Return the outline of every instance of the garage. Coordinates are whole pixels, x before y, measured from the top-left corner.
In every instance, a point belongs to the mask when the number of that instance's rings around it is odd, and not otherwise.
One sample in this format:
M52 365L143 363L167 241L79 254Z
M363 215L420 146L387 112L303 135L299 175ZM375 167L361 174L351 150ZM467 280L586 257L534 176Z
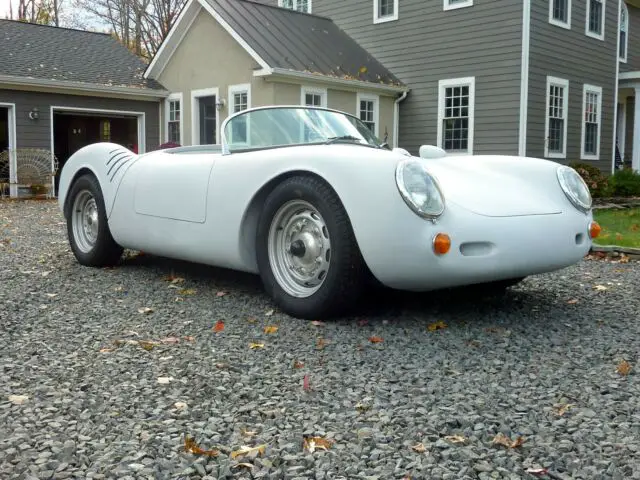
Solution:
M112 142L123 146L137 153L145 152L144 139L144 112L121 112L105 110L91 110L66 107L51 107L52 121L52 150L58 162L58 169L55 179L55 191L57 192L60 173L63 166L70 156L84 146L99 142Z

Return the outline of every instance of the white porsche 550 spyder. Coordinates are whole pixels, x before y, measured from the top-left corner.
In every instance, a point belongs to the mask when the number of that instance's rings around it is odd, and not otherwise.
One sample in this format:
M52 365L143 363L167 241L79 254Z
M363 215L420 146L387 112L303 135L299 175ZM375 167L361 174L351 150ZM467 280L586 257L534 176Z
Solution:
M80 149L62 167L58 203L67 220L69 241L75 257L83 265L100 267L118 263L124 248L172 258L259 274L267 292L284 312L299 318L320 318L344 314L372 280L397 290L424 291L475 284L505 288L530 275L554 271L575 264L587 254L600 227L592 220L590 191L575 170L548 160L511 156L454 156L434 147L422 146L419 158L381 143L357 117L335 110L300 106L271 106L245 110L228 117L221 126L221 145L181 147L138 155L116 144L98 143Z

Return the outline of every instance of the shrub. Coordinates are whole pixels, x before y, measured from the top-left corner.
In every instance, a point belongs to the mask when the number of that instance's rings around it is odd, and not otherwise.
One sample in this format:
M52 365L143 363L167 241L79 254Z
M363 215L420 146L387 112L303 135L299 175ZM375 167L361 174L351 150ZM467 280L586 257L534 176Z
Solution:
M613 196L628 197L640 196L640 173L634 171L630 168L624 168L626 169L616 171L610 178L610 183Z
M593 198L600 198L608 196L610 194L611 188L607 176L598 168L591 164L574 162L568 165L577 171L586 183L589 188Z

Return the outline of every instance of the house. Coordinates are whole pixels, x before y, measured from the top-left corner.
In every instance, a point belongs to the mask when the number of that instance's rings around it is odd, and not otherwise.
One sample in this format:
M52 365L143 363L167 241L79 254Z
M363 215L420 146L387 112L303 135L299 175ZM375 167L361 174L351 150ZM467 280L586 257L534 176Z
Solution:
M636 120L635 90L640 84L640 0L348 0L190 0L144 76L160 81L171 93L163 111L163 140L180 139L184 145L209 142L200 131L204 122L218 125L228 114L251 105L316 102L353 113L368 121L378 135L416 154L421 144L435 144L452 153L526 155L567 163L575 161L590 163L609 173L615 168L616 152L636 169L640 168L640 117ZM386 80L371 78L372 71Z
M112 141L142 152L156 148L160 142L159 118L161 105L168 93L157 81L143 78L145 64L109 35L0 19L0 152L8 151L11 184L20 183L17 173L19 153L27 149L43 149L61 167L69 156L84 145L99 141Z

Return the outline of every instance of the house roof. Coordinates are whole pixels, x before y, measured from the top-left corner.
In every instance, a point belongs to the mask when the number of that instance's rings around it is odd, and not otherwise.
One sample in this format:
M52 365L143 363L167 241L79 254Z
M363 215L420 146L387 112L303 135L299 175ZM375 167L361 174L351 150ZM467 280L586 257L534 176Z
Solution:
M399 86L403 83L332 21L328 18L247 0L206 0L254 51L272 68L319 74L326 76Z
M163 90L162 86L157 81L143 78L146 64L108 34L41 25L10 20L0 19L0 76L16 78L21 77L37 81L62 83L71 82L77 85L117 87Z

